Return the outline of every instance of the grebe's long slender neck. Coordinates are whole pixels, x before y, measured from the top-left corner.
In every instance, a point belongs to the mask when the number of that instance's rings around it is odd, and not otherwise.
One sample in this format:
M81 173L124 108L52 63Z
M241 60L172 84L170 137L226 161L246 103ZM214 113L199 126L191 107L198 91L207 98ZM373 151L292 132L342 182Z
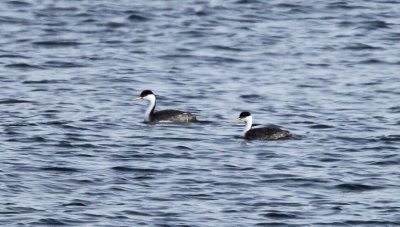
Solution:
M144 98L145 99L149 101L149 105L145 113L145 121L151 121L151 116L154 112L154 111L156 104L156 99L154 95L149 95Z
M246 120L246 125L244 130L244 134L245 133L251 129L252 125L252 116L248 116L247 118L246 116L245 122Z

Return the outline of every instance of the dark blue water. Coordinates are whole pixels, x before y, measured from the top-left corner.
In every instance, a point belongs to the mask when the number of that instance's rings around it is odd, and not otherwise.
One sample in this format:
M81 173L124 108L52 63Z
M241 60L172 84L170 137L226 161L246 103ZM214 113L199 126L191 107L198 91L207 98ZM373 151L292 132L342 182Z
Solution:
M0 3L0 226L64 225L69 226L274 226L282 225L305 226L394 226L400 224L400 131L400 1L245 1L151 1L5 0ZM145 89L151 89L158 95L158 109L179 109L195 113L202 122L193 124L144 124L142 119L147 103L131 101ZM295 139L280 141L245 141L241 136L244 124L232 121L243 110L251 111L256 124L278 126L291 131Z

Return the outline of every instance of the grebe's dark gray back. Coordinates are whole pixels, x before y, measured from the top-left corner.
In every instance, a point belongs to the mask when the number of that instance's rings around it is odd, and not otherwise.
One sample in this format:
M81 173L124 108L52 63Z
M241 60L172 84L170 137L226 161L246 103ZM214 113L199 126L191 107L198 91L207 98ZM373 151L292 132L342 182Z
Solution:
M144 90L139 97L138 97L133 100L137 100L144 99L149 101L149 106L145 113L145 121L152 122L175 122L179 123L192 122L198 121L195 115L191 113L181 111L177 110L164 110L156 112L155 111L156 102L156 98L154 94L151 90Z
M292 135L289 131L280 129L281 128L273 127L268 127L258 128L252 129L252 117L250 113L248 112L242 112L238 118L233 121L236 121L241 120L246 122L246 126L244 131L244 135L246 139L251 140L272 140L285 139L291 137Z

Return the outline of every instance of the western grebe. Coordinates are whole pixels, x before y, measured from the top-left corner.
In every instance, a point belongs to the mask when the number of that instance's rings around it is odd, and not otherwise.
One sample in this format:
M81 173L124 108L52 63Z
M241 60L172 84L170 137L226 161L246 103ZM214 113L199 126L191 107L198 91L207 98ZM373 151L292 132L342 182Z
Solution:
M156 104L156 98L153 92L149 90L144 90L139 97L138 97L133 100L138 100L143 99L148 100L150 103L145 113L145 121L152 122L182 122L180 123L187 122L193 122L197 121L196 116L193 114L177 110L164 110L156 112L154 111Z
M239 118L233 120L236 121L241 120L246 122L246 126L244 131L245 135L244 135L246 139L251 140L275 140L288 138L292 136L290 132L279 128L274 127L270 127L258 128L252 129L252 117L250 113L248 112L242 112L239 117Z

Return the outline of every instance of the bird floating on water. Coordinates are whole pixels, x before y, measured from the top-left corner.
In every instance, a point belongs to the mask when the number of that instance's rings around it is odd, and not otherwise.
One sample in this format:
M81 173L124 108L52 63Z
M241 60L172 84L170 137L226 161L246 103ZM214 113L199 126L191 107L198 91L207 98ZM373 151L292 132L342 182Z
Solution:
M285 139L291 137L292 135L289 131L274 127L270 127L256 128L252 129L252 119L253 121L251 114L248 112L242 112L239 117L239 118L233 120L236 121L240 121L238 120L245 121L246 123L244 134L245 138L249 140L274 140Z
M180 123L193 122L197 121L197 119L195 115L191 113L181 111L177 110L164 110L155 112L156 101L156 97L152 91L150 90L143 90L139 97L133 99L135 100L139 100L141 99L148 100L150 104L149 104L148 108L145 113L145 121L154 123L157 122L171 122Z

